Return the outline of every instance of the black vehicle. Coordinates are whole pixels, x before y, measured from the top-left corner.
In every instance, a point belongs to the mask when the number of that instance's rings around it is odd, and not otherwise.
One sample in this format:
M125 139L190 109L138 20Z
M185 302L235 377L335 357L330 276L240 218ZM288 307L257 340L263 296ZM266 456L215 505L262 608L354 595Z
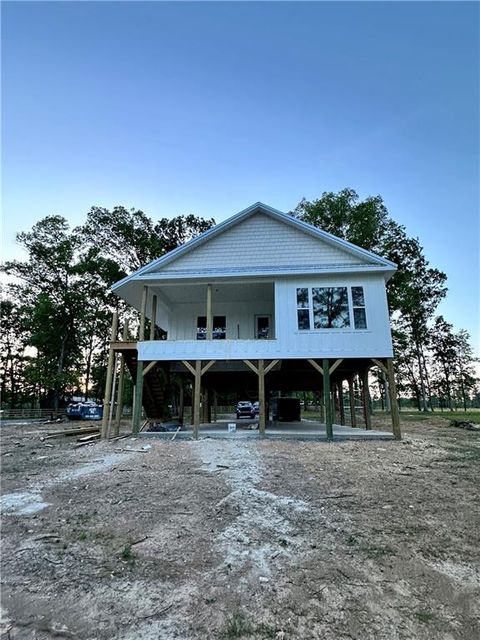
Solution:
M253 406L250 401L238 401L236 408L236 416L238 420L243 417L254 418L255 416L255 411Z
M253 403L253 407L255 415L258 416L259 414L259 401L257 401Z

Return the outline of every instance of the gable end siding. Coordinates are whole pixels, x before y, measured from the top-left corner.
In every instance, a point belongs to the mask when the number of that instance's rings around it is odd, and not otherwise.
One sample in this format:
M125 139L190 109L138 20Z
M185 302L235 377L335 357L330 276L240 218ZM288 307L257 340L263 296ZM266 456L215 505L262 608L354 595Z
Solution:
M219 268L220 269L242 267L267 267L285 264L302 266L307 264L344 265L362 264L361 258L319 239L313 237L284 223L277 221L266 215L256 214L243 223L225 231L220 235L161 268L161 273L173 273L181 271L190 271ZM370 264L365 258L363 264Z

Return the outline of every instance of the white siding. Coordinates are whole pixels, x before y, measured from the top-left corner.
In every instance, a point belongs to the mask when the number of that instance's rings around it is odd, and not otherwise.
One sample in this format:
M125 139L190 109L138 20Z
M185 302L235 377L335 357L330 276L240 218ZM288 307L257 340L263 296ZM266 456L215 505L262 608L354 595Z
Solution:
M192 271L217 268L221 270L227 268L300 266L305 265L349 265L367 263L367 259L362 259L325 241L313 237L287 224L274 219L264 214L256 214L208 241L204 245L192 250L187 254L161 268L162 273L174 273L180 271Z
M230 302L226 303L216 302L213 309L213 316L226 316L227 340L245 339L255 339L255 315L271 315L273 325L274 305L273 300L257 301L253 300L249 302ZM197 303L177 303L172 306L171 318L175 318L175 323L171 323L168 338L172 340L196 340L197 316L206 316L206 309L205 304Z
M169 341L142 342L139 346L139 358L146 360L214 359L283 358L349 358L392 357L392 347L384 280L382 276L373 274L359 275L337 275L295 278L284 276L275 281L275 300L254 300L250 302L228 303L218 302L214 310L214 315L227 315L227 340L196 341L195 337L196 317L205 314L205 305L192 303L175 304L170 319ZM366 306L367 330L343 329L330 329L303 331L297 329L296 287L312 287L317 286L363 286ZM254 333L255 314L271 314L275 330L275 340L252 340Z

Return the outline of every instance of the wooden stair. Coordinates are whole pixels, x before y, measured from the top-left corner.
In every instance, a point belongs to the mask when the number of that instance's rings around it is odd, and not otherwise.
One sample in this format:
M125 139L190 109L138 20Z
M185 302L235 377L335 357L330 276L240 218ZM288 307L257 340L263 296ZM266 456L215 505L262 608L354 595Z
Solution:
M143 406L147 418L151 420L164 420L166 416L168 400L167 394L169 375L167 364L159 363L147 372L143 379L144 384L143 389ZM132 381L136 381L137 369L137 355L136 351L129 351L124 353L126 365L132 377Z

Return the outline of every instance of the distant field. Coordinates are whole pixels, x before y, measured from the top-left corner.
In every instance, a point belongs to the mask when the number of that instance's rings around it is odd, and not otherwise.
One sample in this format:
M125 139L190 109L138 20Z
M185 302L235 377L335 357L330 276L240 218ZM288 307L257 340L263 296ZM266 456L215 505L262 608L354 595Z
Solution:
M427 420L433 417L450 421L451 420L467 421L476 423L480 423L480 409L470 409L466 411L460 410L454 412L448 411L441 412L440 410L436 410L433 414L432 412L423 413L416 411L401 411L400 415L402 420L417 421Z
M435 410L435 412L421 412L412 409L400 411L401 421L420 422L429 420L433 417L448 421L455 420L467 421L475 423L480 423L480 409L470 409L465 412L462 409L454 412ZM320 413L316 411L309 410L307 411L302 411L302 419L319 420ZM363 416L357 408L357 416L360 424L363 424ZM374 416L379 417L388 415L380 411L375 411ZM349 410L345 409L345 416L348 425L349 423Z

